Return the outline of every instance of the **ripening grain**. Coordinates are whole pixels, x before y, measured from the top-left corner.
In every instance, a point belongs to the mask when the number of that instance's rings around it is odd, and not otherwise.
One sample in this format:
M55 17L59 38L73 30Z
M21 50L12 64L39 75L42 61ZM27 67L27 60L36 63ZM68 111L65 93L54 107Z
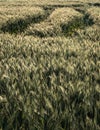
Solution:
M81 14L73 9L74 8L57 8L57 10L56 8L50 16L49 19L52 23L57 24L67 23L66 24L69 22L70 22L76 18L78 18L82 17L82 14Z
M91 17L96 25L97 23L100 27L100 8L98 7L92 7L88 9L87 12L90 16L90 19Z
M78 1L58 1L54 0L50 1L45 0L43 1L38 0L20 1L11 1L8 0L4 2L0 2L0 130L100 130L100 70L100 31L99 24L100 22L99 1L97 0L91 4L91 1L84 0Z
M78 20L79 19L81 19L83 15L71 8L59 8L55 9L45 21L41 22L38 24L33 25L33 26L31 25L28 30L27 33L28 35L32 34L31 35L33 34L41 37L50 36L54 36L59 35L63 32L62 31L61 25L64 24L68 25L70 22L74 22Z
M0 7L0 26L4 24L6 24L10 22L12 22L16 20L16 21L20 19L24 19L23 20L27 18L28 19L30 19L30 17L35 17L40 15L44 15L44 10L42 8L38 7L29 7L21 6L23 7L17 6L19 7L13 6L15 7L9 7L9 5L7 9L7 7L2 7L4 6Z

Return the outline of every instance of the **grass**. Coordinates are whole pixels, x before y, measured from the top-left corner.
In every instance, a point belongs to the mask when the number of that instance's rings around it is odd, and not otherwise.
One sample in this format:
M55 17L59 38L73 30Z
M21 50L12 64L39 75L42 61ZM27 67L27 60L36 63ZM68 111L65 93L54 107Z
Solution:
M95 1L92 6L86 1L72 2L56 1L52 1L47 3L47 1L40 2L33 0L35 1L0 2L0 18L3 18L0 21L0 129L3 130L100 130L100 86L100 42L99 35L100 31L99 26L99 16L98 9L100 7L95 7ZM78 5L82 3L82 8Z

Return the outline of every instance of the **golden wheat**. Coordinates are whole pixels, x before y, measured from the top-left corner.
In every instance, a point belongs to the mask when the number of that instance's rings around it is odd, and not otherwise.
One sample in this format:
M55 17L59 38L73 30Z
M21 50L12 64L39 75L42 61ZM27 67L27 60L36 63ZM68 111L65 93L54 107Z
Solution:
M98 7L92 7L88 9L87 12L89 15L90 13L90 18L92 18L95 24L99 24L100 26L100 8Z
M100 130L100 119L99 115L100 109L100 86L99 88L100 80L100 40L99 35L100 31L99 26L99 7L92 7L95 6L99 6L99 1L97 0L93 2L85 0L86 1L81 0L76 2L71 1L47 1L33 0L25 1L10 1L0 2L0 130L68 130L83 130L87 129L92 130ZM64 35L66 34L74 34L72 35Z

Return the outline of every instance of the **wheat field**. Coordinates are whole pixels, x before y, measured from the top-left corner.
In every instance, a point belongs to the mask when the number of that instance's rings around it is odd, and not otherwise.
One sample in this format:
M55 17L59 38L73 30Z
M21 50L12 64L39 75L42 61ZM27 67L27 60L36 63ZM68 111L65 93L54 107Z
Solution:
M100 0L65 0L49 0L51 1L46 0L42 1L38 0L0 0L0 130L100 130Z

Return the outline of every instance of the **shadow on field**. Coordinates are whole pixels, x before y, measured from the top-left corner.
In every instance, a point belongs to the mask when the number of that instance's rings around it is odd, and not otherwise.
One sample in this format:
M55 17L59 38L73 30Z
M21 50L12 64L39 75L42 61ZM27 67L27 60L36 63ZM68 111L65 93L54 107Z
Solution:
M10 20L6 22L8 23L5 23L3 26L2 24L1 31L6 32L8 32L12 34L12 33L16 33L16 34L24 32L25 29L32 23L37 23L41 21L46 17L44 16L38 15L40 16L28 17L24 19L20 18L21 19L17 19L13 21Z
M87 3L91 6L95 6L100 7L100 3Z
M54 9L59 8L72 7L83 7L83 5L81 4L77 4L73 5L75 4L68 5L64 4L66 5L62 4L55 4L53 5L47 5L45 6L44 4L43 8L45 9L49 9L53 8ZM40 5L40 7L41 7L41 6Z
M81 18L77 18L71 22L67 24L61 24L62 32L64 35L69 35L67 36L74 34L75 34L76 30L79 29L84 29L85 27L92 26L94 24L93 19L89 18L89 14L83 14L85 15ZM77 9L77 11L78 11L78 10ZM80 12L80 11L79 10L79 12ZM82 11L81 10L81 12L82 12ZM83 13L84 13L84 12L83 11Z
M13 20L9 20L5 23L4 23L0 29L2 31L5 33L7 32L11 34L16 33L14 34L18 34L24 32L25 29L31 24L39 23L40 22L46 19L51 12L53 10L48 9L50 10L44 9L45 10L45 14L43 15L40 14L36 16L28 16L25 18L21 18Z
M30 26L32 24L39 23L47 19L48 16L57 8L69 7L68 5L45 5L47 6L42 6L43 10L44 8L45 14L40 15L42 14L40 14L36 16L26 16L25 18L21 18L13 20L9 20L5 23L4 23L0 29L1 31L5 33L7 32L11 34L19 34L25 31L26 28L27 30L28 26ZM93 20L89 18L89 15L85 14L85 10L79 7L81 7L84 5L70 5L71 8L71 6L76 10L84 15L83 18L73 20L73 21L67 24L62 24L60 25L62 32L59 32L58 35L60 34L63 35L68 35L68 36L73 34L74 32L75 34L75 30L87 27L88 26L92 26L94 24ZM44 37L47 36L39 32L35 32L35 35L39 37ZM54 33L52 34L51 35L51 36L55 36L56 34ZM50 34L49 32L48 36ZM78 7L80 8L77 8Z

